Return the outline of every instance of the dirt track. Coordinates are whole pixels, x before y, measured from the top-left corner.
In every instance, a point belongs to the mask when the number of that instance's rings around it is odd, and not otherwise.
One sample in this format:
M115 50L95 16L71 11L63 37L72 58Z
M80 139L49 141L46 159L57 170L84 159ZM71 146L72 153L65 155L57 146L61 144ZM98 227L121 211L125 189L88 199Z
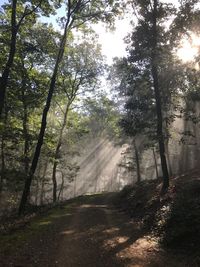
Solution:
M52 267L56 266L63 267L119 267L123 266L130 267L178 267L191 266L184 263L183 259L160 250L157 242L140 229L139 225L132 220L126 215L115 208L112 204L112 195L101 195L84 198L77 202L70 204L70 207L64 208L57 214L52 213L51 220L45 219L40 224L43 230L38 231L30 236L29 241L26 241L21 248L17 248L13 254L8 251L7 255L1 259L0 266L4 267L8 266L23 267L35 266L48 267Z

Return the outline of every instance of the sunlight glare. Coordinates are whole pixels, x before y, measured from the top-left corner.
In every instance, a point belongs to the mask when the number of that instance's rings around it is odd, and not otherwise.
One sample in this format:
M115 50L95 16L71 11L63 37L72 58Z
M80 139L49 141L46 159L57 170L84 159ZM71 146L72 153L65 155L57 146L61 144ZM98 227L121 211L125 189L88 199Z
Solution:
M177 51L177 56L185 63L192 61L193 61L198 54L199 49L200 45L200 37L196 36L195 34L191 34L190 37L191 38L185 38L182 40L180 48Z
M108 65L113 63L113 58L116 57L121 57L126 56L127 52L126 51L126 45L123 39L125 38L130 30L130 22L129 18L124 18L123 20L120 19L116 19L115 24L115 30L113 31L106 30L105 25L104 27L102 23L99 23L95 25L92 26L95 31L99 36L98 40L102 47L102 53L106 56Z

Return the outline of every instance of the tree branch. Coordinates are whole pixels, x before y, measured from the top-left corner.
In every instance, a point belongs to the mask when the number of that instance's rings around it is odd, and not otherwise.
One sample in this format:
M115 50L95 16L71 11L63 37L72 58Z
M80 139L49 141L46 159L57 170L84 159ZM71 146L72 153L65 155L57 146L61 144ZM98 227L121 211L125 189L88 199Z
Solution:
M31 10L29 12L25 12L27 11L27 5L25 8L23 14L21 18L17 24L16 26L18 30L25 17L29 16L30 15L36 11L38 7L40 7L43 1L44 0L40 0L37 6L36 6Z

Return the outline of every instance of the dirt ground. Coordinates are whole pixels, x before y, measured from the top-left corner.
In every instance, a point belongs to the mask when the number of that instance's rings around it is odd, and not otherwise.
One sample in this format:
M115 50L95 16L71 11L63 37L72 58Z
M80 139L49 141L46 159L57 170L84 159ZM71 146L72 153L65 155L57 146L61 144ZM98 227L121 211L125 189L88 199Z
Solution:
M27 239L21 243L17 242L14 249L6 248L3 253L0 253L0 267L12 266L19 267L33 267L37 266L46 267L55 267L53 266L66 267L136 267L196 267L192 264L188 263L184 256L162 250L159 246L157 240L141 229L139 223L134 222L134 218L130 219L127 215L113 206L112 202L113 194L99 195L81 198L77 201L60 209L43 218L37 226L32 227L31 233ZM20 229L21 233L28 231L28 229Z

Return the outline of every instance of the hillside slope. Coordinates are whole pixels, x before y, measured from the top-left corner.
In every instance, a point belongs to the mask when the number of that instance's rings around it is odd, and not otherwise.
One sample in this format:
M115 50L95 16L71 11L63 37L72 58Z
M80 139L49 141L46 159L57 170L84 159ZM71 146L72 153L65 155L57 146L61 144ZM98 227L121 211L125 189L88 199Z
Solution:
M183 175L172 178L169 192L164 197L160 197L160 181L155 180L142 182L133 186L128 186L121 191L116 201L123 211L125 211L136 221L140 224L141 228L148 232L153 237L155 237L159 244L160 249L176 255L187 259L184 266L200 266L200 252L199 248L200 232L200 174L197 170Z

